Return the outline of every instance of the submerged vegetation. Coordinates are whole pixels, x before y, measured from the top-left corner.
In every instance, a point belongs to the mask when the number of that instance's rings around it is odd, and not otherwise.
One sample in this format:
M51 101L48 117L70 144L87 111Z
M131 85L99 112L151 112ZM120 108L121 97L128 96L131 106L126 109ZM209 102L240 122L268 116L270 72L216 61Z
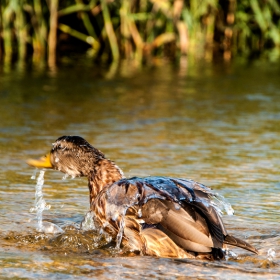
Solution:
M207 0L203 1L195 0L65 0L0 0L0 59L8 62L32 58L34 62L47 61L50 66L55 64L60 55L67 52L87 51L96 59L117 61L121 58L130 59L140 62L146 61L152 57L168 57L172 59L182 55L199 56L211 60L214 55L220 55L228 61L233 55L240 54L248 56L268 52L272 53L278 58L280 47L280 6L277 0Z

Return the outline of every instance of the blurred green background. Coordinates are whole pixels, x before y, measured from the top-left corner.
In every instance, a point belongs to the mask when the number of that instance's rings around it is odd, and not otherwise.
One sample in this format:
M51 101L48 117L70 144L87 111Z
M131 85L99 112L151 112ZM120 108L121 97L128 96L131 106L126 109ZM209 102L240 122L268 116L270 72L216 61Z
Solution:
M229 61L236 56L254 57L264 56L272 60L278 59L280 52L280 6L277 0L190 0L186 1L180 0L60 0L0 0L0 59L2 63L30 60L34 63L48 62L49 66L55 65L62 56L74 53L87 52L94 60L110 62L122 59L127 59L140 63L148 62L155 58L167 58L174 61L183 55L202 58L210 61L217 56Z

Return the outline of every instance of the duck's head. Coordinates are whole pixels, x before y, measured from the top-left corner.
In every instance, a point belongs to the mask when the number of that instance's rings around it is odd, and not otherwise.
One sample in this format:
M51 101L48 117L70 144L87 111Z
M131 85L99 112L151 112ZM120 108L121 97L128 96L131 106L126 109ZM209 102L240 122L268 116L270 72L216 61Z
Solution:
M104 154L89 144L86 140L81 137L77 136L62 136L53 143L52 148L49 153L45 156L38 159L31 159L27 160L27 163L32 166L40 168L46 168L58 170L71 176L74 177L84 176L89 177L92 172L94 172L94 167L96 163L105 158Z

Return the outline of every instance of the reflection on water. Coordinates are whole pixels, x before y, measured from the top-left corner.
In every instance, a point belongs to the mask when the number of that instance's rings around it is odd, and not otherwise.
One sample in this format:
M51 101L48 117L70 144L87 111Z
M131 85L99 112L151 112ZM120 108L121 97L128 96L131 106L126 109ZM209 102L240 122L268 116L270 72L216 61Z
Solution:
M185 276L213 279L221 277L231 279L277 279L279 272L280 236L279 223L280 203L279 197L280 137L279 125L280 117L280 66L258 61L250 64L236 63L231 65L187 64L179 66L165 65L147 69L137 69L126 66L120 68L115 76L106 70L77 59L75 64L63 66L55 73L49 73L42 69L2 72L0 78L0 111L1 115L0 134L1 165L0 182L0 249L1 277L18 277L32 279L85 279L101 277L105 279L159 278L174 279ZM255 256L237 248L232 249L238 257L230 256L227 261L210 263L201 261L163 259L144 257L113 256L109 248L96 248L97 237L78 229L88 209L88 193L86 179L79 178L62 180L63 174L53 171L45 173L44 198L53 207L44 213L44 220L64 229L64 233L52 234L36 232L37 222L36 215L28 211L34 204L34 181L30 179L34 171L24 163L27 158L40 156L49 149L51 143L61 135L81 135L119 165L127 176L163 175L190 178L212 187L229 200L235 211L235 216L224 216L226 227L231 234L247 240L259 249L261 255Z

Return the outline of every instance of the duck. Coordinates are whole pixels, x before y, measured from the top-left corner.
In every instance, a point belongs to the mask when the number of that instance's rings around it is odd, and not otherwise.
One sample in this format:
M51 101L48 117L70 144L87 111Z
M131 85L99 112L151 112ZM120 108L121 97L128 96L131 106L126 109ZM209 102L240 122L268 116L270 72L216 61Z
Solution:
M168 258L193 258L215 260L225 259L227 252L227 245L239 247L258 255L258 250L248 242L227 233L220 211L213 201L216 195L211 188L190 179L156 176L126 178L122 170L110 159L80 136L61 136L53 143L50 152L38 159L28 159L27 163L31 166L46 169L54 169L73 177L87 177L88 183L90 208L89 212L95 229L108 234L117 247L126 252L132 252L136 254Z

